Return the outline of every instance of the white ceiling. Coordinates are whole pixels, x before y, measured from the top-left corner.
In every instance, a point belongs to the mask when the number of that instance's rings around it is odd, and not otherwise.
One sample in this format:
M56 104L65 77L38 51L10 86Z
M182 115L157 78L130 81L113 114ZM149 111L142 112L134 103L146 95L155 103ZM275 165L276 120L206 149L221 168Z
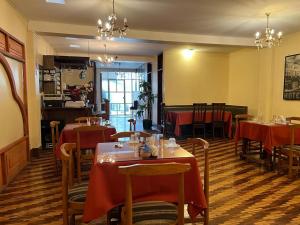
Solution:
M88 39L82 38L70 39L67 37L50 36L44 35L44 39L53 46L55 47L56 52L65 53L70 53L74 54L79 53L84 53L90 56L100 54L104 54L105 52L104 43L107 47L107 54L112 55L122 55L126 56L130 55L139 56L151 56L158 55L167 49L172 47L176 47L175 43L172 44L168 43L157 43L153 42L151 43L143 41L130 39L126 38L122 39L118 39L114 41L106 41L94 39ZM194 45L191 47L195 50L206 52L221 52L225 53L230 52L239 48L234 46L222 46L210 45L212 46L204 45ZM71 48L70 46L71 44L80 46L80 48ZM191 48L187 44L186 48Z
M266 25L266 21L265 12L271 12L270 24L272 28L283 31L284 34L299 31L300 11L300 0L115 0L116 13L121 20L126 16L128 20L129 28L133 30L138 30L168 32L172 32L188 34L211 35L226 37L244 37L253 38L256 31L263 31ZM112 13L112 0L65 0L66 4L64 5L46 3L45 0L9 0L14 6L30 20L55 22L71 24L95 26L99 16L103 21ZM158 53L170 45L163 43L143 43L132 40L121 41L109 45L110 52L117 54L124 54L149 55ZM61 38L46 36L46 38L56 49L66 51L69 42ZM92 41L93 51L101 51L102 43ZM87 40L83 39L74 41L83 46ZM230 51L229 49L222 50L218 47L213 50ZM207 49L211 49L210 45Z
M300 0L115 0L116 13L120 19L126 16L131 29L136 29L156 31L162 31L214 35L237 36L247 37L252 35L256 30L265 27L265 12L271 12L271 24L275 29L278 28L282 29L284 33L293 32L299 30L300 12ZM112 0L65 0L66 4L64 5L46 3L45 0L10 0L28 19L86 25L96 25L96 21L100 17L104 20L112 11Z
M73 53L80 52L92 54L104 54L105 50L104 45L105 43L107 46L107 54L128 55L147 56L156 55L160 54L163 50L167 48L168 44L158 43L147 43L134 40L130 39L119 39L115 41L105 41L101 40L80 38L74 39L69 39L64 37L52 36L44 36L45 40L55 47L56 52L71 52ZM70 44L80 45L80 48L70 48Z

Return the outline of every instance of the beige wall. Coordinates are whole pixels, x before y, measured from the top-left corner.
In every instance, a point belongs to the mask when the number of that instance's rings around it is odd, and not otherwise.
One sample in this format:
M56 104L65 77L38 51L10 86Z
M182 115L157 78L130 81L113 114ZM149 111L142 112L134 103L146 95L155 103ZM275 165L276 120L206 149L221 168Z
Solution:
M234 105L244 105L249 107L249 113L257 115L258 105L258 87L257 85L259 81L258 70L259 61L257 49L247 49L243 49L230 54L229 55L229 68L228 91L228 103Z
M3 68L0 64L0 118L1 127L2 127L0 134L0 148L6 146L19 138L23 136L23 127L22 116L18 106L17 105L12 96L10 86L7 75ZM5 1L1 0L0 3L0 27L16 37L16 38L25 43L26 41L27 23L26 19L21 16L6 0ZM21 72L19 67L19 63L13 60L8 59L15 78L17 91L18 93L22 92L23 86L21 81L22 75L18 73ZM23 95L19 96L22 97Z
M28 31L27 27L28 23L27 19L22 16L13 6L9 4L7 0L0 0L0 27L11 34L17 38L25 44L26 66L27 78L28 98L29 130L29 134L30 148L38 147L41 145L40 128L40 96L38 86L39 88L37 67L36 65L41 63L41 55L46 54L51 54L55 52L48 43L40 37L35 34L35 33ZM12 136L0 140L4 143L10 144L12 140L16 139L15 135L20 133L23 129L22 122L21 124L16 121L10 124L11 128L14 132L11 132ZM0 117L4 114L3 108L14 110L11 106L7 107L5 104L1 104ZM6 86L1 88L8 88L7 83L3 82L1 83Z
M176 104L190 104L194 102L205 102L209 103L214 102L227 102L228 90L228 54L218 53L210 53L194 51L192 57L190 58L185 57L183 53L184 47L180 48L175 48L164 51L163 73L164 81L164 94L165 98L164 101L167 105Z
M255 49L243 49L229 54L229 86L228 103L232 104L249 105L249 113L256 115L261 114L265 120L270 120L273 115L298 116L300 115L300 101L291 101L283 100L284 68L285 56L300 53L300 44L299 46L300 33L295 33L284 37L283 42L280 47L274 47L270 49L265 49L258 51Z
M20 138L24 135L23 132L23 127L22 116L19 108L12 95L9 82L8 77L2 65L0 63L0 103L1 107L0 114L1 134L0 143L0 148L4 147Z
M37 148L41 146L41 127L40 123L41 119L41 96L39 90L39 69L38 65L42 65L43 64L42 60L42 56L46 54L51 54L51 55L55 54L54 49L40 36L31 31L27 31L26 52L27 74L28 80L27 84L28 90L27 94L28 96L28 108L29 128L30 144L30 148Z

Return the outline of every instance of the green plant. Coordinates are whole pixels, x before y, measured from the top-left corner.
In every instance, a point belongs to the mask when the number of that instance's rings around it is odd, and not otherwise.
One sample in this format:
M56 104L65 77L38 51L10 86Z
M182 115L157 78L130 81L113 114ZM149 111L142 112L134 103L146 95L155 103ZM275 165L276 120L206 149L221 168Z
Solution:
M156 97L152 92L152 88L150 83L146 81L141 81L139 85L140 89L140 92L138 96L139 102L138 110L137 111L137 115L139 118L144 117L142 118L147 119L151 120L152 116L152 106L154 102L155 97Z

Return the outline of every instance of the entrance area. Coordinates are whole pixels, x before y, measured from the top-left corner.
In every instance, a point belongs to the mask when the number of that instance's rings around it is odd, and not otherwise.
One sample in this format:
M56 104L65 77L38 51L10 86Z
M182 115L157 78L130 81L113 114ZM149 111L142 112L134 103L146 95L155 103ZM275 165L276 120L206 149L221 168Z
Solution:
M146 78L145 73L143 72L135 72L119 71L114 72L102 72L102 98L109 99L110 103L110 114L113 116L130 116L132 113L130 108L133 104L133 100L137 100L139 92L139 86L140 82Z

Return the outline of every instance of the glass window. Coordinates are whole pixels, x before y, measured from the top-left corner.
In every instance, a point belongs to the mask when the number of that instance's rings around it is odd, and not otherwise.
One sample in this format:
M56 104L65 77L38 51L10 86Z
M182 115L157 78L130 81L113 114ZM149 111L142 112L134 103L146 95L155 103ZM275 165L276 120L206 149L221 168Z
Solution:
M102 80L102 91L104 92L108 91L108 80Z
M126 103L132 103L132 93L126 93L125 95Z
M117 92L124 92L124 80L117 80Z
M110 72L102 72L102 97L110 100L111 111L111 115L124 115L124 113L127 115L131 115L130 107L132 106L134 100L138 100L139 91L139 87L140 81L145 79L145 73L141 72L130 72L120 71L117 69L115 69L119 71Z
M131 87L132 80L125 80L125 91L127 92L131 92L132 90L132 85Z
M110 92L116 92L116 80L109 80L109 88Z
M124 94L122 93L110 93L110 99L111 103L123 103L124 101Z

